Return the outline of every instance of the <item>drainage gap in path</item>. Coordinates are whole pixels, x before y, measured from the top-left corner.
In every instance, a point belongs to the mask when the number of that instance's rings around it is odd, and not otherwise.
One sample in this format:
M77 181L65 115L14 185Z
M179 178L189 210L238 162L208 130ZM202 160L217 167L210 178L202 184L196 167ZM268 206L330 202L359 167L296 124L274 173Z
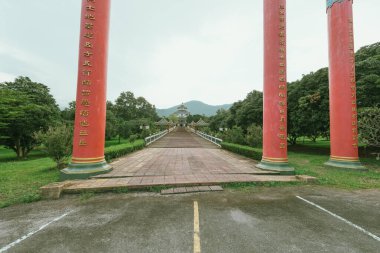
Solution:
M219 191L223 191L223 188L220 186L215 185L211 186L200 186L182 187L173 188L162 190L161 191L161 195L178 194L188 193L203 192Z

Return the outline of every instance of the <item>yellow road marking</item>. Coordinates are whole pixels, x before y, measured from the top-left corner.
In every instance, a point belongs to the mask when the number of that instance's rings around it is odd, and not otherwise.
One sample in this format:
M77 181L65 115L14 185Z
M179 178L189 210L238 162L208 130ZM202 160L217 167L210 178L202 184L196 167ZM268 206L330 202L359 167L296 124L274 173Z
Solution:
M201 253L200 238L199 220L198 202L196 201L194 201L194 253Z

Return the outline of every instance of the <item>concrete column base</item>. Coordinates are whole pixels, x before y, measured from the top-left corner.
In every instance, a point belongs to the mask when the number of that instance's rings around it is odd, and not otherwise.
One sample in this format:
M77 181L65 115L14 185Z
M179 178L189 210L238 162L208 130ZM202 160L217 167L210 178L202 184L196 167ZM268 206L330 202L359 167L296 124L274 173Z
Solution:
M107 163L106 161L101 161L103 162L80 164L70 163L68 167L60 171L60 179L61 181L77 179L87 179L92 176L108 173L108 172L112 171L112 166Z
M256 166L257 168L270 171L277 172L283 175L294 175L295 173L294 168L289 166L290 165L286 162L277 162L279 163L264 161L263 160L258 164Z
M330 158L324 165L332 167L345 169L363 171L368 171L368 169L361 164L359 160L357 161L345 161L337 160L333 158Z

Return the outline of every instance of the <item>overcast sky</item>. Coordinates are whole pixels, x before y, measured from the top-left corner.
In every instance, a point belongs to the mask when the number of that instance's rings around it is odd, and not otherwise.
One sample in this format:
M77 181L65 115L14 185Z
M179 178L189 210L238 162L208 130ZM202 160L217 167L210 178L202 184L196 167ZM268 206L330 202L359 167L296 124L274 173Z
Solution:
M123 91L132 91L137 96L142 96L159 108L164 108L191 100L199 100L214 105L234 102L243 99L250 90L262 90L263 72L263 0L112 0L107 98L113 101ZM50 87L52 93L61 107L65 106L71 101L75 100L80 21L81 0L0 0L0 82L13 80L17 76L27 76ZM288 32L288 81L299 79L302 75L326 66L328 62L327 39L327 19L325 10L326 0L287 0ZM380 0L355 0L354 5L354 25L356 50L362 46L380 41L379 18Z

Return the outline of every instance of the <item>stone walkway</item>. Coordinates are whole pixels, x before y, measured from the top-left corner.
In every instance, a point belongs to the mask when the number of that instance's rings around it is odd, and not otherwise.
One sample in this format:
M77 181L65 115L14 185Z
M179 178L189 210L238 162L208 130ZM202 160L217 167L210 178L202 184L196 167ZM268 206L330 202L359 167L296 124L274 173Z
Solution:
M255 167L256 161L229 152L221 149L217 146L205 140L193 133L186 131L182 128L179 128L152 144L147 148L121 158L111 163L113 169L110 173L99 175L88 180L68 181L50 185L42 188L49 196L49 189L54 189L60 192L80 192L85 190L98 191L121 188L143 188L157 186L184 186L213 185L236 182L287 182L301 180L295 176L289 176L279 175L274 172L263 171ZM310 178L301 178L307 180Z

